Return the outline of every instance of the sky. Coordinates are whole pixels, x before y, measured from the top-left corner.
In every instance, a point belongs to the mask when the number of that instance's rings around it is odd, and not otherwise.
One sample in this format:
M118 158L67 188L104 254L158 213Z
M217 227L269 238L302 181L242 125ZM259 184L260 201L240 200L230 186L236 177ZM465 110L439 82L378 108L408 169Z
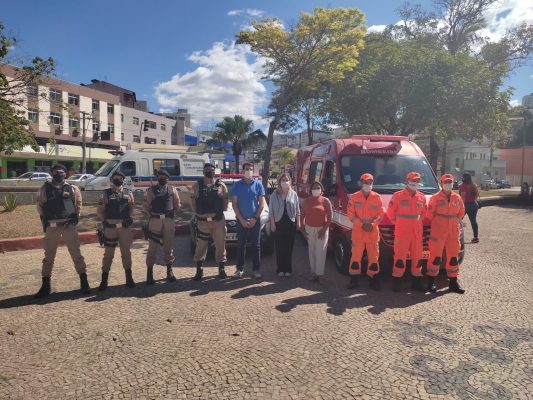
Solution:
M200 130L212 129L224 116L239 114L253 120L257 128L264 128L267 122L263 117L273 87L262 79L261 63L245 46L235 45L235 35L239 30L249 28L251 20L273 17L280 18L287 27L296 23L301 12L311 12L315 6L328 7L358 7L366 16L366 24L372 32L399 21L398 9L404 0L361 0L357 1L251 0L93 0L89 1L73 0L1 0L0 22L5 26L4 32L17 38L17 43L9 54L13 60L31 60L32 56L51 57L55 60L57 77L75 83L89 83L91 79L99 79L135 91L138 100L147 100L151 111L158 112L186 108L191 113L194 127ZM486 14L488 26L485 35L495 40L501 37L507 28L525 21L533 24L533 1L519 0L500 0L499 4ZM514 87L512 105L520 104L523 96L533 92L533 67L516 69L505 84ZM431 0L419 0L424 9L431 9Z

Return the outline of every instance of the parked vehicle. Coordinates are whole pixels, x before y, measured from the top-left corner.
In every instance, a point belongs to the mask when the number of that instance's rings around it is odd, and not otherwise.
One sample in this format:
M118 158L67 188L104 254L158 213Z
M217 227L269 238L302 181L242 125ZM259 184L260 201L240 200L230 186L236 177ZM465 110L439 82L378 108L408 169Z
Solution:
M39 172L31 171L23 174L17 177L13 178L4 179L0 179L0 186L18 186L31 187L33 186L38 187L43 183L52 179L50 174L45 172Z
M269 209L266 203L260 218L261 228L261 250L263 254L272 254L274 247L274 241L270 231L269 216ZM231 199L230 198L227 211L224 212L227 230L226 237L226 249L233 249L237 247L237 221L235 213L232 207ZM195 214L191 219L189 224L190 232L190 246L191 254L194 254L196 248L197 230L197 219ZM238 179L222 179L222 181L227 187L230 193L232 186ZM210 241L210 247L214 245L211 239Z
M505 180L496 180L495 182L498 187L498 189L510 189L511 187L511 183Z
M482 190L498 189L499 188L499 184L493 179L486 179L482 181L480 185Z
M66 182L77 186L82 190L84 190L84 186L87 184L87 180L95 176L91 174L75 174L66 179Z
M94 177L88 179L85 185L85 190L103 190L109 186L109 178L113 172L119 170L126 176L124 187L134 191L143 191L155 183L155 175L159 169L166 169L170 175L169 183L181 190L188 190L194 181L203 176L203 165L209 161L209 154L204 154L188 152L188 146L169 146L157 148L152 145L149 149L140 148L136 150L116 151L111 152L115 157L102 166L96 173Z
M298 151L295 177L296 187L299 196L302 200L309 195L309 188L314 181L320 181L325 189L325 194L333 205L333 221L330 226L329 247L333 252L337 268L342 272L347 272L351 253L351 234L352 224L346 213L347 205L352 194L360 189L359 177L367 172L374 176L373 190L381 195L385 210L394 193L404 188L407 173L411 171L419 172L422 178L420 190L427 198L441 190L436 177L423 153L416 144L401 136L369 136L364 135L343 139L334 139L306 147ZM383 267L391 268L392 264L394 236L394 226L386 215L380 225L380 262ZM429 257L428 243L430 230L429 221L424 220L424 231L423 242L425 260ZM460 261L462 262L464 251L463 239L461 234L461 246Z

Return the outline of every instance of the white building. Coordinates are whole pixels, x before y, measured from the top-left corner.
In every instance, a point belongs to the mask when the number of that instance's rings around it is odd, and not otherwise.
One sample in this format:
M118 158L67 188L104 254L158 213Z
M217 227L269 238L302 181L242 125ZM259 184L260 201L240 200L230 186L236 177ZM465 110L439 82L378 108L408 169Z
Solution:
M525 109L532 110L533 110L533 93L530 94L525 96L524 96L522 100L522 105Z

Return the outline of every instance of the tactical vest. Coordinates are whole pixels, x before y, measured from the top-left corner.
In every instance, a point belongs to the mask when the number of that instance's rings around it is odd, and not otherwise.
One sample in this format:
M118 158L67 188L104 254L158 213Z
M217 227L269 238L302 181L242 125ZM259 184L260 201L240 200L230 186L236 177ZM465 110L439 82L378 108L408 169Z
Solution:
M154 194L154 199L152 200L151 207L153 213L160 214L164 214L169 217L173 217L174 213L174 200L172 191L167 184L166 188L162 188L158 185L151 188Z
M72 218L76 216L75 199L74 191L71 185L65 183L62 187L58 188L53 185L49 182L45 182L45 189L46 201L43 206L44 217L48 220L67 219Z
M107 199L107 202L105 210L105 219L122 219L126 218L130 216L130 211L129 190L124 188L122 192L118 192L110 188L104 190L105 195Z
M203 214L214 213L218 216L222 216L223 212L223 200L219 193L219 187L215 185L207 186L202 178L198 182L198 197L196 201L197 214Z

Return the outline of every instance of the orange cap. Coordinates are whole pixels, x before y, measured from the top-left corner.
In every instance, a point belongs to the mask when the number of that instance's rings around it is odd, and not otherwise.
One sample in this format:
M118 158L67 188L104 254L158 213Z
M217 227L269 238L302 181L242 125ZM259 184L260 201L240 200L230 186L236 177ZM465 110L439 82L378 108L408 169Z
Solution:
M420 174L417 172L409 172L407 175L407 180L420 180L421 178Z
M442 183L443 183L448 180L454 181L454 176L450 174L443 174L440 179Z
M361 175L360 180L361 181L372 180L373 182L374 178L373 175L372 175L369 173L365 173Z

